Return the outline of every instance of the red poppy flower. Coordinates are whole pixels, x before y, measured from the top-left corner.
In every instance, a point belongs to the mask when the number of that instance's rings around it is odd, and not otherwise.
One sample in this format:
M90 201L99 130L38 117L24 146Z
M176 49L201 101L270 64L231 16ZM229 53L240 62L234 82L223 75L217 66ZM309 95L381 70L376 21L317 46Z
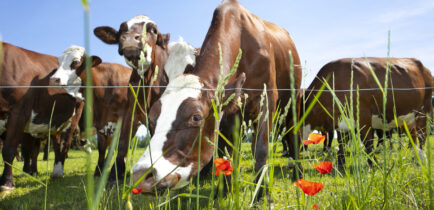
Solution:
M316 204L313 204L313 209L316 210L320 209L320 206Z
M318 164L312 166L314 167L322 174L326 174L330 172L333 168L333 166L332 162L326 161L322 162L321 162Z
M309 133L308 140L303 140L304 145L314 144L318 144L325 140L326 136L319 133L311 133L310 135Z
M323 184L316 182L310 182L303 179L299 179L298 181L294 183L294 186L296 186L302 189L303 192L307 194L312 196L316 194L317 193L322 190L323 186Z
M140 188L134 188L130 191L134 194L138 194L142 192L142 189Z
M217 158L215 161L216 171L213 173L217 176L221 173L223 173L225 175L231 175L233 169L229 160L226 160L222 158Z

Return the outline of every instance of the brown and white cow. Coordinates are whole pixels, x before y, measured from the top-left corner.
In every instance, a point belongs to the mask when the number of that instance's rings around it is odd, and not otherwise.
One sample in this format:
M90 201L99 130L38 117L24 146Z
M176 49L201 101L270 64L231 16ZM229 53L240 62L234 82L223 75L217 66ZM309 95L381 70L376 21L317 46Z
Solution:
M150 127L154 134L147 149L133 168L133 178L135 182L147 171L152 171L137 185L146 193L169 188L181 188L205 166L209 163L213 155L213 147L207 140L214 141L214 121L211 101L214 97L214 91L217 86L220 74L218 45L221 44L223 63L223 74L227 75L236 59L240 48L243 52L236 75L230 78L226 86L226 97L236 92L237 98L241 96L241 88L263 89L265 84L268 90L268 111L265 105L260 110L261 91L250 91L246 100L245 121L257 118L260 112L264 113L256 126L259 132L252 144L252 151L256 160L255 170L259 172L266 163L268 150L268 130L271 126L271 121L264 121L266 113L271 118L279 102L281 107L285 106L291 95L287 92L278 93L277 88L290 89L290 56L288 51L292 52L295 67L295 87L299 88L301 81L301 74L300 61L294 44L287 31L272 23L264 21L251 13L235 0L223 1L214 12L213 18L195 67L190 74L183 74L170 81L168 86L162 96L152 107L149 115ZM231 138L234 120L239 113L236 103L232 103L223 109L224 115L221 124L221 131L224 136ZM201 141L201 154L198 153L198 141ZM200 168L197 162L200 154ZM224 145L224 141L220 141L219 146ZM201 131L201 139L197 139Z
M382 94L369 69L370 65L381 83L384 84L386 71L388 64L390 67L389 89L387 93L386 116L386 130L389 130L397 126L394 120L394 112L396 111L397 122L399 127L405 121L409 127L416 126L419 130L420 149L424 145L426 134L426 114L432 113L431 96L432 79L430 71L418 60L411 58L364 58L344 58L329 63L322 67L314 80L309 87L305 94L311 95L305 102L308 106L313 100L313 96L327 78L330 86L335 88L335 93L341 104L349 104L350 98L350 88L351 72L353 72L353 90L360 89L358 99L355 92L353 92L354 110L354 119L359 119L360 136L365 146L367 154L370 154L373 146L373 129L383 129L382 117L383 116L383 103ZM332 131L337 128L338 133L346 132L355 127L354 122L348 121L353 126L348 126L338 109L336 103L333 110L333 99L330 91L324 91L318 99L318 103L314 107L308 116L305 121L305 135L312 130ZM344 145L341 138L337 137L340 142L340 146L338 156L338 162L341 167L345 164L344 149ZM357 113L356 108L358 104L360 116L356 116ZM334 114L334 121L327 113ZM368 158L370 164L373 162Z
M111 63L101 63L101 59L96 56L92 56L92 67L91 72L92 76L93 96L93 124L97 131L99 155L97 167L95 171L95 175L99 175L104 165L106 149L110 143L113 136L116 123L127 111L127 98L128 84L132 71L131 69L119 64ZM86 73L85 51L83 47L77 46L72 46L64 51L63 55L59 59L59 63L66 67L57 69L55 73L51 76L50 85L58 86L59 85L69 86L74 85L83 85L81 82L85 80ZM71 95L84 94L84 89L77 89L78 93L69 92ZM78 84L73 81L80 81Z
M80 98L72 97L66 93L63 89L53 88L47 88L51 74L58 66L56 57L38 53L20 48L7 43L2 43L3 48L1 62L0 95L0 131L6 132L6 136L2 153L5 164L3 174L0 180L0 185L3 190L11 190L14 185L11 165L15 156L17 145L23 140L23 149L26 154L31 150L39 150L39 141L37 144L37 139L44 138L49 135L50 129L55 151L55 160L52 177L59 177L63 175L63 165L71 142L73 130L77 124L84 104ZM26 172L32 173L36 172L36 162L31 169L24 168ZM51 123L51 130L49 127L50 119L54 104L55 106ZM35 162L37 157L33 157L37 153L33 151L32 156ZM38 148L25 148L34 146ZM68 128L69 132L63 132L67 130Z
M167 85L168 79L164 72L164 66L167 60L168 54L168 43L170 38L170 34L161 34L155 22L145 15L138 15L128 21L121 23L119 31L109 26L102 26L94 29L94 34L105 43L110 44L118 44L118 53L124 56L126 63L134 69L128 82L133 86L138 86L140 81L143 80L140 84L146 86L151 85L157 66L159 70L156 79L152 84L156 87L140 89L140 91L146 91L146 100L142 94L138 94L138 106L147 112L152 104L157 100L164 90L161 86ZM124 174L125 168L125 159L129 145L130 129L134 133L136 132L139 122L146 123L146 113L142 113L138 109L134 117L132 116L135 99L132 92L128 91L128 100L127 104L128 108L127 112L123 115L121 132L119 141L118 154L116 160L117 172L113 166L110 177L113 181L116 177L116 172L121 178ZM139 63L140 55L143 51L146 45L146 52L144 52L144 64L139 69ZM146 38L145 43L142 43L142 34L144 26L146 29ZM137 92L140 88L133 88ZM135 119L131 123L131 117Z

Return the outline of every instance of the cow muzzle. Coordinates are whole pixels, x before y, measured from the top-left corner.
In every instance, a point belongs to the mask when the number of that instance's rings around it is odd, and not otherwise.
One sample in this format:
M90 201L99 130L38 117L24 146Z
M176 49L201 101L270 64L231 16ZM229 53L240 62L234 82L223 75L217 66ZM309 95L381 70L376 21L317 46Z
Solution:
M176 174L170 174L164 177L160 180L157 179L157 173L158 173L155 169L151 170L145 169L140 169L142 170L135 171L133 174L133 183L135 183L140 179L141 179L144 174L147 173L139 183L136 187L142 189L142 193L147 194L161 193L168 189L175 187L177 183L178 183L180 179L180 175Z
M137 47L124 47L123 49L122 47L123 56L124 54L125 58L132 60L136 60L140 59L140 57L141 49Z

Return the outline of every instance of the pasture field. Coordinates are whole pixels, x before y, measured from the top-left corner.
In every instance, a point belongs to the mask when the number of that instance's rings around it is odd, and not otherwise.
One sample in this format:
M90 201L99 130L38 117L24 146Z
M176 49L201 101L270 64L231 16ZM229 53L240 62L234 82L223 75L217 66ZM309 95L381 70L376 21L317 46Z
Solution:
M320 182L324 184L324 188L314 196L309 196L293 185L291 178L293 172L287 167L288 159L281 157L281 145L279 141L277 151L271 154L268 161L268 172L265 178L270 184L269 189L271 194L272 204L266 199L253 204L260 209L313 209L314 204L319 205L321 209L380 209L389 207L385 209L432 209L432 198L429 194L429 184L428 171L433 172L433 168L427 165L427 158L423 162L424 166L419 166L415 158L413 148L407 148L408 139L404 137L399 138L395 133L393 138L394 148L387 148L387 159L383 158L382 146L377 150L375 155L378 159L378 166L370 167L366 164L366 157L355 155L347 146L347 166L345 172L334 167L330 174L321 174L310 165L326 160L331 161L336 165L336 140L331 152L325 154L322 150L323 144L310 146L308 150L301 153L304 171L303 178L310 181ZM39 156L38 164L39 174L33 177L44 183L48 180L47 203L47 209L87 209L86 187L87 155L84 151L71 150L65 164L65 173L63 179L49 179L49 175L53 167L54 153L50 152L47 171L47 162L42 160L42 155ZM234 201L240 202L241 209L249 208L255 189L253 160L250 149L250 143L244 141L241 152L241 176L238 182L240 194L229 193L226 198L219 201L210 197L211 189L211 173L199 181L199 209L209 209L221 207L223 209L234 208ZM0 209L44 209L45 187L34 179L21 175L22 162L14 161L14 171L15 189L12 193L0 196ZM196 209L197 196L196 179L193 179L189 187L180 190L167 192L157 196L141 195L131 195L131 202L134 209ZM120 192L114 187L105 187L98 209L125 209L125 204L121 197ZM430 153L434 153L434 136L430 136L428 144ZM98 151L94 149L91 155L92 167L96 165ZM144 148L138 148L133 158L137 160L143 152ZM388 191L386 201L383 194L385 185ZM387 170L383 169L384 159L387 163ZM402 142L403 146L399 150L398 143ZM3 160L0 160L0 168L3 168ZM384 180L384 172L388 176ZM424 150L428 152L428 145Z

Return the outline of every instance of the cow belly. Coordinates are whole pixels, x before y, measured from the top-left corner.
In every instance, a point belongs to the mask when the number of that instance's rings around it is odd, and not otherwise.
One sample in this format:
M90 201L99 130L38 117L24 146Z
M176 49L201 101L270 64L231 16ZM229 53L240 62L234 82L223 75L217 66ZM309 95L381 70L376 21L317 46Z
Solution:
M64 131L70 127L71 125L71 118L58 127L51 127L51 129L50 130L48 124L43 124L45 123L39 124L35 124L33 121L37 115L37 113L33 111L32 110L32 114L24 131L24 132L28 133L32 136L35 137L39 137L42 135L48 134L49 132L53 133L54 132L60 132Z
M416 123L416 118L414 113L413 112L406 115L399 116L396 123L395 120L393 120L389 122L385 125L386 130L389 130L398 126L398 127L402 127L404 120L408 126L414 126ZM372 128L377 129L383 129L383 119L382 119L377 115L373 115L372 118Z

